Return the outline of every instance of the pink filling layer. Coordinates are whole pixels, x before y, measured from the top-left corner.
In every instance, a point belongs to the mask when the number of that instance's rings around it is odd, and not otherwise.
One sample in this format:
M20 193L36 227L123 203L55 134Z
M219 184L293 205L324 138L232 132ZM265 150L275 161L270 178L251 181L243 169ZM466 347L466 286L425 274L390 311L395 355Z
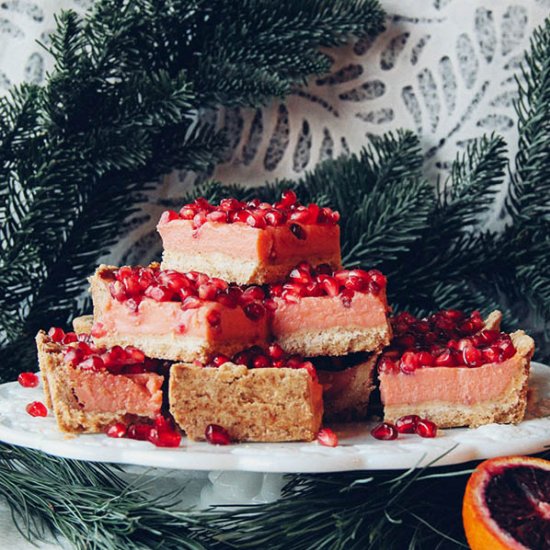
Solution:
M292 333L313 330L329 329L335 327L342 327L348 329L365 329L379 327L386 324L386 300L383 294L378 295L355 293L350 307L345 307L340 297L304 297L297 303L290 303L277 297L277 308L273 316L273 332L276 337Z
M191 220L175 220L158 226L165 250L192 254L219 253L230 254L236 259L257 260L262 262L276 264L290 261L294 258L298 261L311 257L331 257L339 254L339 225L302 225L307 239L301 240L296 238L287 225L257 229L241 223L226 224L213 222L207 222L198 229L193 229Z
M143 299L137 312L133 312L124 304L109 297L103 310L97 312L97 319L108 333L113 333L157 336L161 335L172 334L183 337L203 338L212 341L249 341L257 339L266 339L268 330L266 316L256 321L250 320L241 308L230 309L213 302L205 302L204 306L194 309L182 310L180 302L157 302L150 299ZM220 315L220 326L212 327L205 318L212 310L217 310Z
M476 368L454 367L431 367L417 369L412 374L398 373L379 373L381 398L384 405L419 404L425 402L439 401L470 405L497 399L504 393L513 379L518 375L518 371L523 368L521 357L517 355L499 364L493 363Z
M148 373L129 375L116 375L85 371L77 369L69 369L69 384L74 387L76 397L80 405L82 411L102 413L111 413L123 410L129 414L152 417L159 413L162 405L162 392L163 376L153 373Z

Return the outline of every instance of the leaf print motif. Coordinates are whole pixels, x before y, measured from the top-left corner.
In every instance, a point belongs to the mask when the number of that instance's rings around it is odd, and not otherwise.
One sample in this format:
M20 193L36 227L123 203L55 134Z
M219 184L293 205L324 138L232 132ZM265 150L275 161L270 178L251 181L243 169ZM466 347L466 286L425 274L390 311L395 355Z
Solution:
M478 43L481 52L488 64L491 62L494 56L496 48L497 40L492 10L482 7L476 9L475 18L475 31Z

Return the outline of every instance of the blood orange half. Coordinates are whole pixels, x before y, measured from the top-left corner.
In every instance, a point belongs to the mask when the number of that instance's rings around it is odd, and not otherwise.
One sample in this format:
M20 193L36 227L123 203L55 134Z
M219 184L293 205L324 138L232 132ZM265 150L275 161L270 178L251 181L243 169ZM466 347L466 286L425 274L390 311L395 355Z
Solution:
M537 550L550 549L550 461L532 457L504 457L486 460L478 466L468 481L463 503L463 519L466 536L472 550Z

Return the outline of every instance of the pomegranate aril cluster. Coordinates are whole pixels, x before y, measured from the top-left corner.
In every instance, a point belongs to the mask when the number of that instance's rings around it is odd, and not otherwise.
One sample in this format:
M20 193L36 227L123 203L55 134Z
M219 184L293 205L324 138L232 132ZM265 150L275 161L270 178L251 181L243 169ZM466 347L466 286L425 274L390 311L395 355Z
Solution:
M307 262L302 262L291 271L284 284L273 284L269 286L269 294L271 298L281 298L290 303L297 303L304 297L339 296L345 306L349 307L356 292L373 294L377 295L386 288L386 277L377 270L366 271L361 269L343 270L333 271L330 266L323 264L315 268Z
M137 422L127 425L121 422L116 423L107 428L105 432L107 436L114 438L124 438L142 441L148 441L159 447L179 447L181 440L181 435L176 429L172 420L159 414L155 419L154 423L144 422Z
M439 312L425 319L418 319L406 312L395 317L392 322L395 335L390 348L383 354L378 367L380 372L394 372L399 371L409 374L420 368L435 367L468 367L473 368L492 363L500 363L514 356L516 350L509 335L495 330L483 330L484 323L478 311L469 315L453 310Z
M300 225L335 225L341 220L338 212L326 207L321 207L316 204L303 205L299 202L295 193L291 189L283 192L280 200L273 204L254 199L246 202L231 198L221 200L219 205L212 204L204 198L198 198L193 202L185 205L177 212L170 210L164 212L160 218L159 226L175 220L190 220L194 229L198 229L207 222L226 224L231 223L242 223L254 228L262 229L287 225L298 239L306 238L305 231Z
M427 419L420 418L418 415L407 415L398 419L395 424L388 422L384 422L378 425L371 430L371 435L375 438L381 440L393 440L398 438L398 434L416 434L424 438L434 438L437 434L437 427L435 423Z
M231 358L223 354L217 354L213 356L207 366L214 367L219 367L225 363L229 362L239 365L244 365L248 368L290 368L297 369L301 368L306 369L313 379L317 379L317 373L313 363L298 355L291 355L285 352L278 343L273 343L265 350L258 346L249 348L237 353Z
M61 345L61 350L65 363L83 370L89 370L95 372L106 371L112 374L137 374L162 371L163 362L155 359L147 358L142 351L132 346L116 346L107 349L95 346L87 334L64 333L62 329L53 326L47 334L52 341Z
M102 272L102 278L110 281L109 288L112 297L119 302L123 303L133 311L137 311L143 298L149 298L158 302L180 302L183 310L197 309L208 302L217 302L226 307L233 309L241 307L246 315L253 320L257 320L263 317L265 313L264 299L265 293L262 287L254 285L246 287L228 283L221 279L194 271L185 273L181 273L173 270L162 270L158 267L140 267L124 266L118 269ZM214 310L209 313L208 321L213 326L218 326L220 313Z

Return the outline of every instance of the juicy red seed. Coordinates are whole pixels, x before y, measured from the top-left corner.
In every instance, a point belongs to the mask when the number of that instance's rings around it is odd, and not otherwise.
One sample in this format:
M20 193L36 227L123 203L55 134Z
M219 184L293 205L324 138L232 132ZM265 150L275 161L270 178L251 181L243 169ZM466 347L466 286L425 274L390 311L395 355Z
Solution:
M349 289L344 289L341 293L340 298L344 307L346 308L350 308L351 306L354 295L355 294L353 290Z
M340 286L336 279L332 277L327 277L322 280L321 284L327 295L331 297L334 297L338 295L340 291Z
M290 273L288 277L297 283L304 284L309 284L312 280L310 272L302 269L294 268Z
M77 336L74 332L68 332L70 333L66 333L62 341L63 344L67 344L75 342L79 340L78 334Z
M249 214L246 219L246 223L250 226L254 228L263 229L266 227L266 221L263 215L256 211L249 211Z
M18 381L21 386L28 388L35 387L39 384L39 380L38 376L34 373L30 372L21 372L18 377Z
M79 368L85 370L89 370L93 372L97 372L103 370L105 367L104 362L101 357L94 355L79 363Z
M144 295L158 302L164 302L169 301L173 298L174 292L170 289L162 285L156 286L151 286L144 290Z
M286 221L286 215L282 212L274 209L268 211L265 215L265 220L268 225L273 226L278 226L283 225Z
M262 304L258 302L248 304L244 309L244 312L248 318L252 320L252 321L256 321L262 318L265 314L265 309Z
M426 351L422 351L418 353L417 354L417 360L420 367L431 366L433 365L434 359L430 353Z
M420 367L419 361L418 357L416 353L411 351L407 351L402 356L399 364L401 371L408 374L412 373L415 370Z
M395 440L398 436L398 431L395 425L385 422L378 425L371 430L371 435L375 438L381 440Z
M429 420L425 419L420 419L417 423L416 429L416 433L424 438L432 438L436 437L437 433L437 427L435 423Z
M272 343L268 348L268 352L271 358L275 359L275 360L284 358L285 354L284 350L283 349L279 344L275 343Z
M176 212L172 210L168 210L164 212L163 212L161 216L159 221L159 225L163 225L177 219L179 219L179 214Z
M182 437L177 431L173 430L161 430L156 428L152 428L147 439L157 447L170 447L172 448L179 447Z
M210 310L206 316L206 319L210 326L211 326L215 328L220 326L221 322L221 315L219 311L217 310Z
M297 201L297 197L296 193L292 190L284 190L281 196L281 200L280 202L283 207L289 207L295 205Z
M434 360L434 365L441 367L441 366L450 367L456 366L456 361L452 352L447 348L443 353L437 356Z
M131 439L137 440L144 441L148 440L151 432L153 428L150 424L133 424L128 427L127 432L127 437Z
M251 355L249 351L245 350L245 351L240 352L235 355L232 360L232 362L238 365L244 365L248 366L249 363L251 358Z
M482 351L472 346L464 348L462 355L463 360L465 364L471 367L478 367L482 365L484 361Z
M397 368L397 363L388 357L382 357L378 365L378 371L382 373L390 372L394 372Z
M83 358L84 356L83 352L81 350L74 348L70 348L64 355L64 361L67 363L71 364L73 366L77 365Z
M179 214L182 219L188 220L192 220L196 214L196 210L188 205L186 205L180 209Z
M121 302L127 299L127 295L126 290L124 285L121 281L117 280L109 284L109 290L112 297L117 301Z
M297 239L302 240L306 240L307 238L307 234L304 228L296 223L292 223L289 227L290 230Z
M202 302L198 297L194 296L187 296L183 301L181 306L183 310L196 309L202 306Z
M317 218L312 218L310 212L306 209L299 209L291 213L289 217L290 221L298 222L304 224L309 224L315 222Z
M336 447L338 444L338 438L334 431L329 428L321 428L317 435L317 439L318 443L324 446L332 447Z
M397 420L395 425L399 433L404 433L408 434L415 433L417 425L420 419L419 415L408 415L401 417Z
M65 336L65 335L64 331L60 328L56 327L51 327L48 332L48 336L52 339L53 342L61 342Z
M198 295L199 299L207 301L213 301L215 300L219 290L217 286L209 282L208 283L202 284L198 287Z
M262 300L265 298L265 293L263 289L258 286L254 285L249 287L241 294L239 299L240 303L245 304L255 301Z
M193 216L192 226L195 230L201 227L207 221L205 212L199 212Z
M127 428L125 424L121 422L117 422L109 427L106 432L106 436L113 438L121 438L125 437L127 432Z
M282 293L281 297L287 302L292 303L296 303L300 302L300 296L291 290L285 289Z
M269 368L273 365L272 364L268 357L264 355L257 355L253 360L252 364L253 368Z
M92 337L96 338L100 338L106 335L106 331L104 327L104 326L101 322L97 321L95 322L94 322L92 326L91 333Z
M218 445L227 445L231 443L231 439L229 434L226 429L218 425L214 424L209 424L205 431L205 437L207 441L211 444Z
M212 222L221 223L227 223L228 219L228 216L226 212L220 211L214 211L207 214L207 220Z
M216 354L212 359L211 363L216 367L219 367L224 364L230 361L229 357L223 354Z
M26 412L30 415L34 417L46 417L48 413L46 406L42 402L38 401L30 402L26 407Z

